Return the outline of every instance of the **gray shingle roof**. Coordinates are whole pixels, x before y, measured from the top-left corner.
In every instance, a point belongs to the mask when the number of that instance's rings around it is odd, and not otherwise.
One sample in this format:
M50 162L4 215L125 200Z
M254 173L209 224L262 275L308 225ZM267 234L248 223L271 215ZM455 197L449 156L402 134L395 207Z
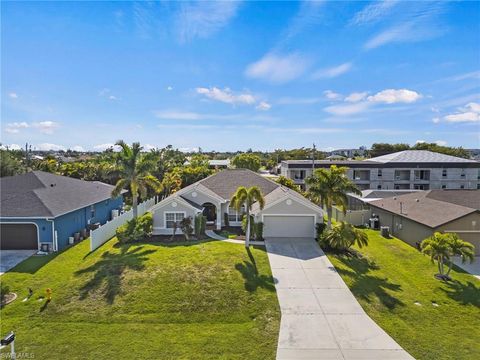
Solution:
M219 172L211 176L199 181L199 183L206 187L213 192L225 200L229 200L239 186L251 187L252 186L258 186L264 196L268 194L280 186L279 185L252 171L245 169L227 169Z
M113 186L97 181L90 182L40 171L34 171L22 175L0 178L0 185L1 194L0 213L0 217L55 217L68 212L91 205L110 198Z
M480 203L480 190L432 190L428 191L424 191L372 201L370 205L404 217L433 228L435 228L449 222L457 219L474 212L478 211L478 203ZM471 203L476 202L476 207L463 206L462 203L467 204L467 197L471 197ZM373 208L371 212L376 212Z
M395 162L399 162L403 163L408 162L419 163L426 162L430 163L434 162L447 163L459 163L457 162L475 163L476 161L453 156L443 154L429 151L425 150L407 150L368 159L371 161L384 163Z

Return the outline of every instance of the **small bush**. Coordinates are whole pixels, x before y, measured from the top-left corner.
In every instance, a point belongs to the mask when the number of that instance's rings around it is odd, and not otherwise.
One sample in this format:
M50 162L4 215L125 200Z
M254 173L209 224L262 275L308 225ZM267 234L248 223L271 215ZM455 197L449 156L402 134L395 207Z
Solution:
M254 227L255 229L255 236L256 240L260 241L263 240L263 233L264 223L262 222L257 222Z
M226 227L229 227L230 226L229 221L229 215L226 211L224 214L224 223Z
M123 225L117 228L116 235L119 241L123 243L135 241L139 241L151 236L153 229L153 217L151 213L147 212L147 213L140 217L133 219L129 221Z
M2 303L5 299L6 295L10 293L10 289L9 286L2 284L1 283L0 290L0 300Z
M184 235L186 240L188 240L190 239L192 235L194 230L192 226L192 218L190 217L186 217L182 219L180 223L180 228L182 231Z
M205 215L204 217L202 214L201 221L202 219L201 224L201 233L202 235L205 234L206 226L207 219Z
M196 215L194 219L194 230L195 236L198 240L202 234L201 230L202 228L202 219L203 215L200 213Z

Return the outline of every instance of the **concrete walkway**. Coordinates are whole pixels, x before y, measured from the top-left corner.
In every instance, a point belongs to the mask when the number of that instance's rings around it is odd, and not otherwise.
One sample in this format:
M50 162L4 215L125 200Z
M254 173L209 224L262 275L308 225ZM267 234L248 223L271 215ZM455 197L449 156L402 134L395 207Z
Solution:
M277 353L277 359L330 359L385 360L414 359L405 351L366 314L323 252L313 239L296 238L298 239L266 239L266 246L276 288L282 315Z
M231 243L241 244L245 244L245 242L240 240L230 239L224 237L217 234L212 230L206 230L205 233L207 236L211 238L216 240L223 241Z

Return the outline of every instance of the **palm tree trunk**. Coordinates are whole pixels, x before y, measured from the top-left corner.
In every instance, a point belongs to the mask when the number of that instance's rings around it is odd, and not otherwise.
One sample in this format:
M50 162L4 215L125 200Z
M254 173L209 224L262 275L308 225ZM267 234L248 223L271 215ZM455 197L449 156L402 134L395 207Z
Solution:
M327 224L327 228L330 230L332 227L332 215L333 209L331 205L330 205L328 206L327 207L327 217L328 221Z
M247 224L245 242L245 247L248 248L249 248L250 244L249 245L250 239L250 220L249 207L247 202L246 204L246 208Z
M132 199L133 217L134 219L137 218L138 214L138 210L137 195L132 194Z

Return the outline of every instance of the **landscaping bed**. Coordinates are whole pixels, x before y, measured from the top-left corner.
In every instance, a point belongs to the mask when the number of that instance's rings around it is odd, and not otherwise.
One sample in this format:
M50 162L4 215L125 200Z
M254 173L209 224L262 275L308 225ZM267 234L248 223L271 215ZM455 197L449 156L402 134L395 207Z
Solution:
M431 263L429 257L423 255L416 249L396 238L384 239L377 231L367 230L369 245L361 248L355 248L361 256L351 256L335 254L326 254L367 313L406 350L417 359L450 359L455 360L480 359L480 281L473 276L456 267L451 272L452 281L446 282L435 279L434 275L437 271L437 265Z
M16 332L16 352L32 354L37 358L100 359L122 358L155 359L274 359L277 345L280 314L273 281L266 253L263 249L251 248L249 254L243 246L215 241L166 243L152 242L119 244L114 238L92 253L89 253L88 242L82 242L55 256L49 257L49 262L37 262L32 257L2 276L2 281L22 299L28 297L28 289L32 287L33 295L26 301L15 301L1 310L2 334L12 330ZM46 302L46 288L52 289L52 301ZM244 344L239 343L239 339L246 339Z

